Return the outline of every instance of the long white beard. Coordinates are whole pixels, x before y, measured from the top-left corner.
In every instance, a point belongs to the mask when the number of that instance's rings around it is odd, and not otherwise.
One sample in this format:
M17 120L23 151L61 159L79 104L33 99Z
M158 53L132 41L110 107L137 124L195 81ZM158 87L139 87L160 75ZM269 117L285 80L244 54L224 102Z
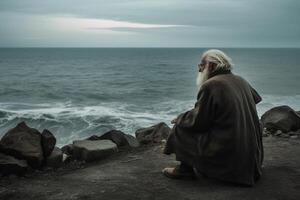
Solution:
M209 79L209 69L207 68L202 72L198 72L197 78L196 81L196 85L200 88L203 83L207 80Z

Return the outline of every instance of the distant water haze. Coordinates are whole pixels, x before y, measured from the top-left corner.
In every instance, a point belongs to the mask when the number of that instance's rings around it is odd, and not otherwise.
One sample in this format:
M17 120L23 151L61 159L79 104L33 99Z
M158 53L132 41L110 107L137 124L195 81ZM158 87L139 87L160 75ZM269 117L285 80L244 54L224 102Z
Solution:
M19 122L24 121L29 125L40 130L47 128L57 136L59 146L68 143L72 140L86 137L92 134L100 134L111 129L117 129L133 135L136 129L154 124L162 121L170 125L170 121L179 114L193 107L196 99L197 91L196 81L197 71L197 65L200 61L200 54L207 49L195 48L1 48L0 56L0 136ZM263 100L258 106L259 115L274 106L287 104L296 110L300 110L300 68L299 63L300 49L262 49L232 48L223 50L232 58L235 65L232 72L245 78L262 96Z

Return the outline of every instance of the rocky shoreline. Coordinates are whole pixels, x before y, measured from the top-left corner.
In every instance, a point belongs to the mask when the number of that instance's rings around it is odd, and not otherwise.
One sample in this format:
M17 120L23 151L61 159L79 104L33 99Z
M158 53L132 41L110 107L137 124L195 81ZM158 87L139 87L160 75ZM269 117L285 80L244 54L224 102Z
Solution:
M271 135L279 137L287 138L291 138L295 139L300 137L300 111L296 111L291 108L288 106L279 106L271 109L265 112L261 117L261 122L263 126L263 136L266 137Z
M171 129L164 123L160 123L150 127L140 129L136 131L136 137L126 134L118 130L112 130L100 135L93 135L85 139L75 141L60 148L56 146L56 138L50 131L46 129L40 132L36 129L27 126L25 122L21 122L7 132L0 140L0 172L1 176L7 176L13 174L18 176L22 176L33 171L38 170L57 169L72 162L73 163L85 163L98 161L111 156L120 151L127 151L138 147L142 144L144 145L149 144L160 143L168 137Z
M174 157L164 156L161 150L171 130L165 123L161 123L137 130L134 137L117 130L112 130L103 134L94 135L82 140L77 140L61 148L56 147L56 140L53 134L48 130L39 131L33 128L28 127L25 122L21 122L14 128L8 131L0 140L0 173L2 177L0 183L0 199L17 199L23 196L23 199L113 199L139 199L150 198L165 199L169 197L180 199L170 191L161 198L152 193L163 191L168 191L167 185L170 181L161 176L160 170L165 166L175 164ZM300 154L300 113L287 106L280 106L271 109L262 115L261 122L264 129L263 134L266 154L265 159L265 166L282 167L279 174L274 172L273 176L283 176L277 180L281 183L288 183L292 188L282 192L285 199L298 199L300 184L300 162L298 158ZM55 180L60 181L56 183L65 189L69 195L60 195L56 186L51 186L48 195L46 186L38 185L38 181L44 184L55 184ZM129 191L128 197L121 194L134 187L142 191L140 196ZM194 187L193 191L187 195L191 199L196 198L198 193ZM146 185L145 180L162 184L158 187ZM73 178L77 181L87 182L85 187L77 183L73 183ZM74 184L87 189L76 192ZM216 184L218 189L219 183L204 180L211 186ZM115 193L112 187L121 189L120 195ZM99 183L99 190L104 187L105 192L94 191ZM177 186L171 185L175 189L180 189L180 182L176 182ZM213 199L225 199L231 195L226 196ZM266 187L270 184L275 184L267 180ZM100 180L93 180L98 176ZM221 184L221 188L228 187ZM30 189L29 185L37 190ZM287 172L284 166L289 168ZM265 194L259 194L262 198ZM138 180L141 175L142 180ZM209 196L206 190L205 194Z

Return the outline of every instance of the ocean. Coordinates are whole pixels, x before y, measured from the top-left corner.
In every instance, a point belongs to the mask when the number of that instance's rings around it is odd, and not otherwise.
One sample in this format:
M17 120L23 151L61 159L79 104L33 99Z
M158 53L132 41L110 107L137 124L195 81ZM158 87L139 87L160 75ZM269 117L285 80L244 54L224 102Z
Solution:
M72 140L84 138L93 134L101 134L112 129L118 129L132 136L138 128L150 126L160 122L164 122L171 126L170 121L179 114L193 107L196 99L197 91L196 81L197 69L201 53L207 49L201 48L0 48L0 137L19 122L24 121L30 126L39 130L48 129L56 136L58 147L71 142ZM259 116L267 110L277 105L288 105L296 110L300 110L300 49L264 49L230 48L223 50L232 58L234 65L233 72L245 78L258 92L264 100L257 106Z

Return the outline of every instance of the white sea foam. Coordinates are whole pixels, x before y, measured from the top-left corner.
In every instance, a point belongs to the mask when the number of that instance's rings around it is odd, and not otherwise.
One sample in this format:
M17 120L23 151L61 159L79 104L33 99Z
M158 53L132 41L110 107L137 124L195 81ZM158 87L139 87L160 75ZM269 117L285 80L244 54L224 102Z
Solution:
M106 103L102 103L98 105L86 106L74 105L70 102L60 103L27 104L21 103L0 103L0 133L1 135L21 121L25 121L29 125L38 129L41 131L46 128L53 132L58 139L58 145L62 145L70 142L73 140L82 138L92 134L99 134L112 129L118 129L126 133L133 135L137 128L150 126L159 122L164 122L171 126L170 121L179 114L194 107L195 100L186 101L172 100L154 104L141 108L136 105L116 102ZM300 110L300 95L290 96L262 95L263 101L258 104L257 108L259 116L272 107L282 105L288 105L296 110Z
M7 114L0 119L0 130L2 134L14 126L21 121L25 121L30 125L38 129L42 129L46 128L54 132L58 138L58 143L61 145L66 143L72 140L81 138L91 134L98 134L113 128L123 131L129 134L134 134L135 130L139 128L149 126L162 121L170 125L170 121L175 117L178 110L184 110L183 102L172 101L153 105L149 108L141 109L134 105L115 103L103 103L99 105L87 106L76 106L69 103L39 104L0 103L0 112Z

